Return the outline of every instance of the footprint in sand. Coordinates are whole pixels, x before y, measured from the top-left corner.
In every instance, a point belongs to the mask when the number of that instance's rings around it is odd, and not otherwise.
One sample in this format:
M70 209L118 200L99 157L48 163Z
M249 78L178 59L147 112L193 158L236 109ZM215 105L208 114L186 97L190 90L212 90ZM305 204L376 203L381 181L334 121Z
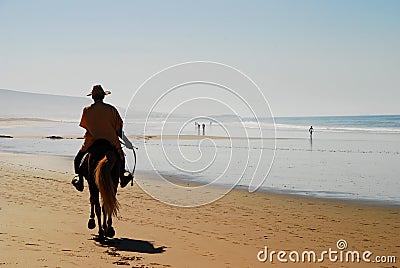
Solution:
M117 252L112 250L107 250L105 253L109 254L108 255L116 257L116 256L120 256L120 253Z
M121 261L116 261L112 263L118 265L123 265L130 266L130 263L129 262Z
M31 243L27 243L24 245L31 246L41 246L39 244Z

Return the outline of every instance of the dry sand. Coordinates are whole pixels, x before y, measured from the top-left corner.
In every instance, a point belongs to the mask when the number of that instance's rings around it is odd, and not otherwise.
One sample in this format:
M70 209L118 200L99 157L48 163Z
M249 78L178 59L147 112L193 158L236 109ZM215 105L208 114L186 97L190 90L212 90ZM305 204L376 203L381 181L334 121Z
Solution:
M116 237L103 243L94 241L97 229L89 230L86 226L89 215L89 195L86 187L83 193L78 192L69 184L72 177L72 159L59 157L1 153L0 158L0 267L193 267L399 267L400 257L400 207L365 204L264 193L250 193L236 189L215 203L196 208L182 208L165 205L151 198L137 186L121 189L118 194L121 205L120 218L115 220ZM370 251L377 255L397 256L397 263L386 264L370 263L351 263L329 262L328 258L322 263L279 263L275 255L272 265L269 261L262 263L257 260L257 253L266 246L271 250L301 251L314 249L317 253L330 248L337 250L336 241L344 238L348 244L347 250ZM149 176L142 173L136 176Z

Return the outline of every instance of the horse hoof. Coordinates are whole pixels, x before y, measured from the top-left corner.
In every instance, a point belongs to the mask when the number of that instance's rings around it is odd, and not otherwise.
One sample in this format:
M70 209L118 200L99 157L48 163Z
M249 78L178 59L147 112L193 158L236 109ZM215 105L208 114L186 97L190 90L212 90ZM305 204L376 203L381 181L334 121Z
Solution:
M90 229L94 229L96 226L95 219L91 218L90 220L89 218L88 225L89 230Z
M109 227L106 232L106 237L107 237L111 238L115 236L115 231L113 227Z
M103 230L99 230L98 235L98 239L101 239L99 240L104 239L104 231Z

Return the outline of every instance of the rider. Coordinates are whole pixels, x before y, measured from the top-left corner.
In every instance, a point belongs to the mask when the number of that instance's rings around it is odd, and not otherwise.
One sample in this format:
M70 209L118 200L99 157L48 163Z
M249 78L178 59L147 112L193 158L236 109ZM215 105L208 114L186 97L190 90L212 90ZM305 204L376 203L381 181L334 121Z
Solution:
M75 173L79 175L79 180L74 179L72 183L79 191L83 191L83 178L80 169L80 165L85 154L94 141L98 139L107 139L117 150L121 159L120 182L122 188L126 186L133 178L132 174L128 171L125 171L125 157L118 137L122 138L127 146L128 147L133 147L122 131L123 122L116 108L109 104L103 102L104 96L112 93L109 91L104 91L101 85L94 85L92 91L86 96L91 96L94 101L93 104L84 108L79 126L80 126L86 130L84 143L74 159L74 165Z

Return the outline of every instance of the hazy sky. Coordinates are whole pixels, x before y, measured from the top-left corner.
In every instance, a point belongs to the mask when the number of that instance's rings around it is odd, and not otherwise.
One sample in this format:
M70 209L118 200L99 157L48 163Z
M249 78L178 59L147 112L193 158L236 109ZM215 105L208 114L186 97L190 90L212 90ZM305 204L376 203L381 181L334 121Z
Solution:
M268 100L275 116L379 114L400 114L400 1L338 1L140 1L0 1L0 88L23 91L78 96L84 96L94 83L100 83L114 92L107 100L122 107L127 105L131 95L143 81L156 72L170 65L193 60L206 60L219 62L234 66L249 75L261 88ZM249 98L249 103L258 101L257 97Z

